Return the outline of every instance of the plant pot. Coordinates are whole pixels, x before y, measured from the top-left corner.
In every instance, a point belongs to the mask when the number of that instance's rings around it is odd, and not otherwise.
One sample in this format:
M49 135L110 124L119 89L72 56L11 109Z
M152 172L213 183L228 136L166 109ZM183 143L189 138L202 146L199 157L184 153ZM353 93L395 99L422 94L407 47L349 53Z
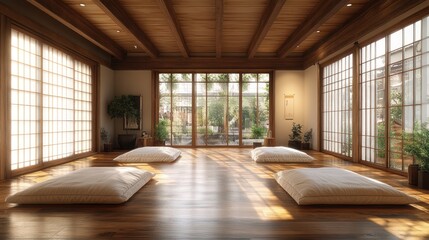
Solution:
M135 147L136 141L136 135L134 134L119 134L118 137L118 144L121 149L131 149Z
M296 149L299 149L297 150L301 149L301 141L288 141L288 147Z
M104 149L103 147L104 152L111 152L112 150L112 144L110 143L104 143Z
M409 185L417 186L418 184L418 179L419 165L417 164L410 164L408 167L408 177Z
M260 142L253 142L253 148L261 147L262 145L262 143Z
M309 150L310 148L310 143L301 143L301 147L300 145L301 149L302 150Z
M165 141L155 140L154 142L154 146L165 146Z
M424 171L420 170L418 172L418 187L424 189L429 189L429 172Z

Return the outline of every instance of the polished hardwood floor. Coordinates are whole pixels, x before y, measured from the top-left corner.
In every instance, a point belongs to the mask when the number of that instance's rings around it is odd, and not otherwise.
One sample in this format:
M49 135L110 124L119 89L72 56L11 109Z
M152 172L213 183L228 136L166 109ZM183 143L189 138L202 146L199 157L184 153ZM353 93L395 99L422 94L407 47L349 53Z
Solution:
M82 168L96 166L133 166L156 173L155 177L126 203L117 205L18 205L0 202L0 239L201 239L224 239L228 238L249 239L429 239L429 192L409 186L405 177L349 162L319 152L309 151L317 160L312 163L297 164L277 163L258 164L252 161L249 155L250 149L205 148L203 149L184 149L181 158L173 163L133 164L117 164L111 160L120 153L97 154L83 159L0 182L0 197L4 198L9 194L23 189L35 183ZM277 184L273 177L275 172L286 169L324 166L335 166L351 170L387 183L420 199L421 203L405 206L298 206L290 196Z

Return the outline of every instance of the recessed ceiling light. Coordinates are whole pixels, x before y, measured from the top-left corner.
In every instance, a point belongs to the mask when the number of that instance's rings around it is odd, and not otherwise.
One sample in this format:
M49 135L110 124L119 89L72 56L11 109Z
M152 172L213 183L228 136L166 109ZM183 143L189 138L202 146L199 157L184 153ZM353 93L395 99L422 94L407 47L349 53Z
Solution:
M350 3L345 6L350 7L353 5Z
M137 45L134 45L134 48L137 49L138 48Z
M116 30L117 33L121 32L119 31L121 30Z
M298 48L301 46L297 45L297 49Z
M315 31L318 33L320 33L320 30Z
M83 3L78 4L82 7L83 7L87 6Z

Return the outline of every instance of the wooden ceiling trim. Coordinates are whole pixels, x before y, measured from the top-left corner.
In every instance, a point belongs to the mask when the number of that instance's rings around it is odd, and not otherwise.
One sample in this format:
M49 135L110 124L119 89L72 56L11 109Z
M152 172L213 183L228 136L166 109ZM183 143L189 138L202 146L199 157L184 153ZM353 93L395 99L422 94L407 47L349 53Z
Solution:
M163 12L167 19L168 24L175 38L179 48L182 54L186 59L190 56L190 52L188 48L182 31L177 17L175 13L174 9L170 0L157 0L158 4Z
M326 21L330 18L349 2L346 0L326 0L320 2L315 8L315 10L290 36L284 43L277 52L277 54L280 58L284 58L298 46L302 42L309 36L313 33Z
M261 43L267 34L280 12L286 0L271 0L264 13L262 18L261 18L259 26L252 39L249 47L247 55L248 55L248 58L253 58L257 51Z
M390 20L402 15L421 4L429 5L425 0L416 0L412 1L404 0L398 0L396 1L370 1L365 8L365 9L355 16L342 27L319 43L311 48L305 55L304 67L308 67L317 62L338 51L338 49L343 48L350 44L350 45L357 41L362 37L369 34L385 24L386 24L386 19ZM429 6L424 6L422 11L429 11Z
M92 24L77 12L73 9L69 7L61 1L53 0L28 0L28 2L55 19L71 29L102 49L112 55L118 59L124 59L125 52L116 42L111 39Z
M221 58L222 56L222 43L223 17L223 13L224 5L223 0L216 0L215 12L216 24L216 31L215 35L216 39L216 58Z
M141 70L184 69L190 70L201 69L208 69L217 70L228 69L232 70L243 69L250 69L291 70L303 70L303 57L289 57L284 59L272 58L251 58L253 59L245 58L230 57L216 58L199 58L195 57L191 58L171 57L163 57L153 58L145 57L129 56L122 61L113 61L111 67L115 70Z
M145 51L149 56L154 57L158 56L159 52L153 43L149 39L147 36L121 5L118 1L114 0L92 0L98 6L117 24L123 29L128 31L131 35L131 36L135 38L138 43L137 45Z

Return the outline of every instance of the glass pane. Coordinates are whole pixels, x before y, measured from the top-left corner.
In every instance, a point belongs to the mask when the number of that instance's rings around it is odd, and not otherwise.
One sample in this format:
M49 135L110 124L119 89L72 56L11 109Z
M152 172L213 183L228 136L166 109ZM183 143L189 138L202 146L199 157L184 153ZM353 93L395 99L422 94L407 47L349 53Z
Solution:
M206 103L206 84L204 83L197 83L196 86L196 117L197 135L196 144L199 145L206 145L207 143L207 129L206 124L207 126Z
M414 25L415 35L414 37L416 41L420 40L421 38L421 21L417 21Z
M177 74L173 74L171 75L172 79L172 82L191 82L192 80L192 75L190 74L185 74L179 73L181 74L175 73Z
M173 83L171 84L172 86L173 95L188 96L192 96L192 83L185 82L181 82L179 83Z
M385 48L385 38L383 38L379 40L376 43L376 57L384 56L385 54L386 49Z
M393 169L400 170L402 170L402 154L398 153L396 153L390 152L389 163L389 167Z
M406 72L403 74L404 86L404 105L409 105L413 104L413 88L414 86L413 71L409 71L411 72Z
M420 104L422 102L421 97L422 82L421 79L421 70L419 69L414 71L414 85L415 83L414 90L414 98L415 104Z
M175 95L172 100L173 101L172 126L172 145L192 145L192 98L178 95Z
M205 82L206 80L206 74L196 74L196 81L199 82Z
M239 95L239 83L229 83L228 86L229 90L228 93L230 97L238 97Z
M210 82L228 82L229 80L229 74L208 74L207 76L207 80Z
M243 74L242 77L242 81L245 82L257 82L257 80L258 74Z
M412 43L413 42L414 32L413 24L410 25L404 28L404 45L407 45Z
M413 128L414 118L413 107L411 106L407 106L405 107L404 108L404 131L408 133L412 133Z
M393 75L395 76L391 76L390 81L391 79L390 86L390 105L393 106L397 106L402 105L402 75Z
M258 74L259 80L258 78L259 82L268 82L269 80L269 74Z
M171 79L171 74L168 74L163 73L159 74L159 81L162 82L169 82Z
M237 97L230 97L229 100L228 105L229 109L228 122L228 145L238 145L239 143L239 98Z
M253 141L248 141L248 139L251 139L252 135L251 129L255 124L256 126L256 96L252 96L248 95L246 97L242 96L242 132L243 144L246 145L251 145Z
M228 74L229 76L229 82L239 82L239 77L240 75L235 73L235 74L233 73Z
M208 97L207 102L207 115L208 119L207 120L208 124L207 128L208 134L207 141L208 145L226 145L226 130L228 125L226 120L228 111L227 106L227 97Z
M390 42L389 40L390 51L393 51L402 47L403 45L402 33L402 29L395 32L390 35Z
M170 90L171 92L171 83L166 82L164 83L159 83L159 88L160 96L164 96L169 95L171 94Z

